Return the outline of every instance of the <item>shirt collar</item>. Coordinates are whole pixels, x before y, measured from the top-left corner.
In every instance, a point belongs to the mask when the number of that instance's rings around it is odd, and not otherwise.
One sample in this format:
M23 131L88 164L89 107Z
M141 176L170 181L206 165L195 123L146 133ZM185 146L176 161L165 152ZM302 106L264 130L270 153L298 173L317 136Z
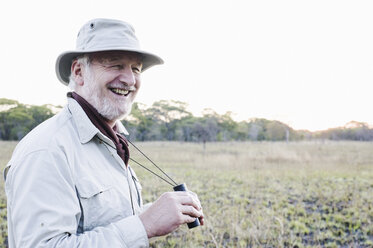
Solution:
M71 113L77 128L77 131L79 136L80 142L84 144L85 143L89 142L96 134L100 134L100 135L105 137L94 125L90 120L82 108L77 101L72 98L68 97L68 109L69 109ZM129 134L123 125L118 119L116 122L117 132L127 135Z
M117 132L124 135L129 135L128 131L126 129L122 123L121 121L116 121L116 124Z

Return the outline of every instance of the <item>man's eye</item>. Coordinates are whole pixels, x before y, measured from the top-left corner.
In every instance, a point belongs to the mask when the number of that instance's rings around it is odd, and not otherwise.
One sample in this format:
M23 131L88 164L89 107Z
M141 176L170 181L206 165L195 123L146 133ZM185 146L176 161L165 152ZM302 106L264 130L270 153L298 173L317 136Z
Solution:
M117 64L119 65L113 65L109 67L120 70L124 68L124 67L125 66L121 65Z
M136 67L135 66L132 70L134 71L132 72L141 73L141 69Z

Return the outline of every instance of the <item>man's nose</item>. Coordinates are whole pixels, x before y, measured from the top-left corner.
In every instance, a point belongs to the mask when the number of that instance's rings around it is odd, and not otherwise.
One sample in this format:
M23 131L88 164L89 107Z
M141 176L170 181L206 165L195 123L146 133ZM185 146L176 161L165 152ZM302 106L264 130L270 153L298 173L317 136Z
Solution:
M121 71L120 75L119 80L129 86L131 86L135 85L136 82L135 75L131 68L127 67L125 69Z

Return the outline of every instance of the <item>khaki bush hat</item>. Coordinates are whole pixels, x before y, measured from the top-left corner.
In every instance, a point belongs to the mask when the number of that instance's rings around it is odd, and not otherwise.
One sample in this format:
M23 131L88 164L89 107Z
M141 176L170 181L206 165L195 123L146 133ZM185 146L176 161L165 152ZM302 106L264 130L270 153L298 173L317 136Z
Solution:
M95 19L86 23L80 30L77 37L76 46L76 51L68 51L59 55L56 62L56 73L58 78L64 85L68 85L71 71L71 67L73 59L84 54L103 51L126 51L138 53L142 55L142 65L143 63L142 72L154 65L163 64L163 60L158 56L148 52L141 50L138 39L136 38L134 28L128 23L119 20L107 19Z

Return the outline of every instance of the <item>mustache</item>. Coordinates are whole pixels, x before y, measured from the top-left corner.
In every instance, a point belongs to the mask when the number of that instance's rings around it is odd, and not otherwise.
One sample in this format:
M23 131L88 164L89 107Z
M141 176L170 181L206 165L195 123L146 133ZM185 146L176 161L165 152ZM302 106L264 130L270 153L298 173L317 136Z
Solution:
M135 91L137 89L134 85L130 86L127 84L123 82L112 82L107 85L108 88L115 88L125 90L131 91Z

